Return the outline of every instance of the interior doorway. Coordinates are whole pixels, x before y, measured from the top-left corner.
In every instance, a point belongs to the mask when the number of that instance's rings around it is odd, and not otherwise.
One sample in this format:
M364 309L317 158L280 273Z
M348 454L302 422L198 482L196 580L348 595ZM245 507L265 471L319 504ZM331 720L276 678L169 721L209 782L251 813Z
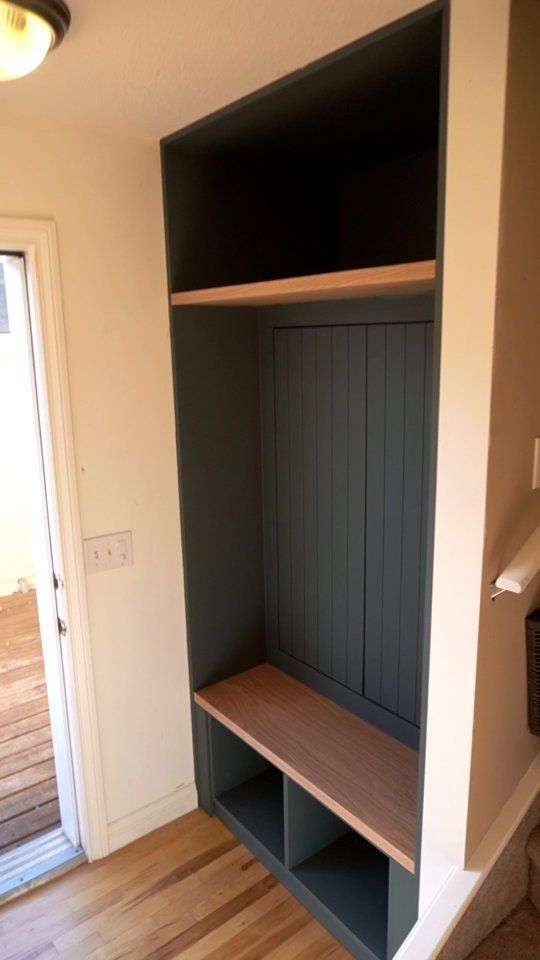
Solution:
M37 369L42 362L32 330L24 255L4 250L0 256L0 564L0 790L0 897L10 895L19 887L30 884L47 871L59 868L82 854L64 666L67 629L58 522L55 510L54 471L50 462L46 402L40 390Z

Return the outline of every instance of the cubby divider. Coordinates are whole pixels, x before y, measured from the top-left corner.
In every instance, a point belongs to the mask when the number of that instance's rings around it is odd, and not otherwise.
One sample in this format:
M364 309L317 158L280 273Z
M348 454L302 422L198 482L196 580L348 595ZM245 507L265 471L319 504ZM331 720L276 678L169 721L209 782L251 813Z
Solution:
M350 831L349 827L289 777L284 777L284 799L285 807L284 814L285 836L285 863L288 868L292 869Z

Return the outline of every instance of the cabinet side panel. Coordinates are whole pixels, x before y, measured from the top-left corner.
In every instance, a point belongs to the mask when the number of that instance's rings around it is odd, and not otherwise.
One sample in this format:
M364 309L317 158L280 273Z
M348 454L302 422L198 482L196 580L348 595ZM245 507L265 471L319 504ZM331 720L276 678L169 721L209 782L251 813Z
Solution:
M196 689L264 661L264 604L257 321L254 310L215 308L181 308L174 311L173 339L179 447L181 504L186 597L192 689Z

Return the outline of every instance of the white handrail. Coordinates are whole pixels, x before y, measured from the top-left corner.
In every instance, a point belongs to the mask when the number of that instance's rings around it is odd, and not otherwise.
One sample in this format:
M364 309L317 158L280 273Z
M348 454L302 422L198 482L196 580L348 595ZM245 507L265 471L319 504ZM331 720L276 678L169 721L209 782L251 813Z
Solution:
M540 570L540 524L523 545L510 563L491 585L491 598L493 599L500 594L507 591L518 594L523 592Z

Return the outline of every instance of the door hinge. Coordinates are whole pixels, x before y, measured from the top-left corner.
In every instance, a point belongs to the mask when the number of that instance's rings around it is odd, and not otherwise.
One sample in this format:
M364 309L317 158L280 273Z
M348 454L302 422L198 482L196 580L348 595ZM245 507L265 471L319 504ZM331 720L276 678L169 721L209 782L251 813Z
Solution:
M64 585L64 581L63 580L58 574L54 573L53 574L53 582L55 590L63 589Z
M67 628L66 623L62 618L58 617L58 626L59 634L64 637L67 635Z

